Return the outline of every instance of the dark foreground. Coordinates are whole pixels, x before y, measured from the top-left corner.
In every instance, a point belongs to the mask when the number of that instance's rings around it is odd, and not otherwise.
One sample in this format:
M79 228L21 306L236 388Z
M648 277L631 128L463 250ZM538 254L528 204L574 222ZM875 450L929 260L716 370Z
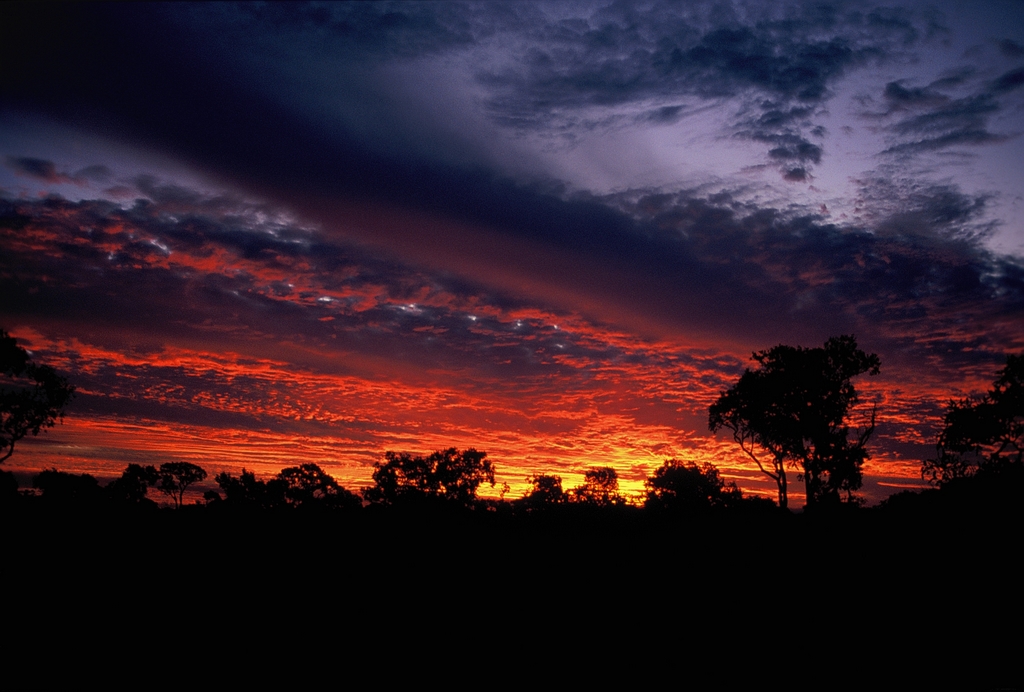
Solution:
M435 681L448 685L622 682L708 689L773 686L806 688L1019 689L1022 654L1021 509L1005 505L963 512L862 510L833 516L766 514L754 516L656 517L633 511L568 511L515 516L489 511L433 515L387 510L347 513L215 513L197 508L76 514L37 507L8 509L3 515L7 539L3 569L5 678L11 688L64 688L92 680L119 686L189 686L198 679L230 687L269 676L308 688L329 672L332 680L382 685L393 680Z

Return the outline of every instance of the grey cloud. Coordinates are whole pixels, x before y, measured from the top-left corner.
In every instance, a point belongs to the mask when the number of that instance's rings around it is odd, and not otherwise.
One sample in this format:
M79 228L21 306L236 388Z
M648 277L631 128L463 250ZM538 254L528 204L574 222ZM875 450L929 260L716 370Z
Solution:
M239 15L247 19L242 30L256 34L291 34L291 38L315 43L346 54L357 56L359 60L392 57L416 57L464 48L504 26L515 26L523 9L516 4L439 2L435 3L375 2L369 3L243 3L228 13L201 10L196 14L201 20L219 28L236 24Z
M0 227L33 225L46 231L46 251L35 244L25 248L0 238L4 250L0 268L0 317L69 319L94 330L103 328L153 334L201 335L207 323L221 324L230 331L307 338L379 357L396 358L426 368L461 369L469 363L479 371L513 376L573 370L559 359L567 356L612 357L592 346L578 346L571 334L524 319L512 327L488 314L467 318L474 309L506 310L530 304L521 298L502 295L457 277L428 274L308 230L251 222L261 207L247 214L210 212L199 192L177 187L168 206L145 199L127 209L102 201L70 202L57 198L36 202L5 203L0 210ZM229 259L223 269L195 270L188 261L175 270L177 252L204 259L216 253ZM317 300L326 292L354 295L357 305L343 299ZM185 196L197 202L192 213L183 213L180 201ZM151 178L152 189L168 188Z
M807 139L803 132L807 131L811 135L820 138L825 134L824 127L812 125L811 117L815 108L808 106L793 106L781 109L775 102L765 101L759 105L763 112L759 115L748 119L737 132L737 136L771 145L767 153L769 159L777 165L785 181L792 182L806 182L810 176L809 165L820 163L823 153L823 147Z
M1008 72L1002 75L993 82L992 91L997 94L1005 93L1016 89L1024 85L1024 68L1020 68Z
M766 141L777 145L767 152L771 158L784 161L794 161L819 163L822 155L822 148L797 135L771 135L757 138L762 141Z
M899 10L849 11L837 4L788 7L785 18L757 18L752 10L743 21L730 11L705 14L693 6L657 4L646 8L613 4L592 14L550 23L525 34L530 39L519 60L499 68L484 65L477 71L478 82L490 93L487 102L493 117L504 125L518 129L552 132L571 139L581 124L594 122L579 115L595 106L608 108L661 101L664 105L645 111L644 120L668 123L680 113L676 104L682 99L710 100L758 95L764 97L754 116L744 116L733 125L738 134L773 145L768 153L770 161L799 160L807 164L820 162L821 146L806 142L806 132L816 130L810 119L816 106L830 98L830 85L851 68L885 58L918 41L917 19ZM776 141L802 139L798 145ZM780 170L786 174L792 167L781 165Z
M744 25L732 19L726 26L711 26L684 7L659 5L643 10L614 5L590 17L566 20L540 28L531 34L531 48L517 64L500 71L480 69L479 81L495 92L490 105L499 112L537 112L541 121L552 106L572 108L586 105L626 103L651 98L694 95L710 98L735 95L744 89L755 88L766 94L813 103L827 97L829 82L856 63L886 54L885 39L873 45L861 45L841 35L844 27L834 17L827 22L806 12L782 21L762 21ZM827 39L816 38L823 29L837 35Z
M6 166L19 173L47 182L54 183L71 182L72 179L68 176L57 172L55 165L52 161L31 157L22 157L6 156Z
M101 165L86 166L72 175L58 171L55 163L49 160L33 157L23 157L7 156L5 160L7 166L18 173L38 179L45 182L58 184L67 183L81 185L89 181L104 182L110 179L112 173L108 167Z
M1011 39L1003 39L998 43L999 48L1003 55L1013 58L1024 56L1024 46Z
M471 366L482 371L529 376L573 367L558 359L568 353L595 360L618 358L613 347L590 346L529 319L516 331L490 313L469 321L475 305L503 309L515 304L559 311L535 297L511 298L476 281L413 269L370 254L321 233L273 224L251 225L258 214L227 210L214 214L197 193L195 211L187 215L173 199L169 215L159 202L143 201L128 209L106 202L71 203L57 199L9 204L0 217L27 218L54 233L52 252L16 252L8 241L0 276L1 314L64 319L80 324L200 338L209 322L225 333L279 335L405 361L426 368ZM608 236L596 244L570 233L565 239L599 276L586 284L572 267L562 267L567 279L598 302L612 297L639 313L676 321L680 329L701 328L765 343L784 338L810 344L835 333L856 333L910 352L969 347L986 354L1004 347L999 326L1024 318L1024 271L1015 260L991 256L977 241L985 232L986 198L968 196L953 187L902 189L888 180L866 182L864 196L892 200L890 211L864 228L826 224L820 218L749 207L724 194L708 200L692 194L626 194L588 202L631 217L632 226L602 231ZM160 245L201 258L221 249L271 271L193 273L167 267ZM362 296L359 308L342 301L319 302L319 289ZM534 204L534 212L549 215L559 210ZM306 281L280 279L298 271ZM972 324L969 334L956 325Z
M861 181L861 202L868 202L877 215L872 221L872 228L876 234L901 238L939 239L943 242L976 242L990 235L996 224L986 214L991 199L984 195L967 195L953 185L921 185L879 177ZM981 253L981 248L972 248Z
M92 165L81 169L74 174L74 177L78 179L86 179L101 183L109 181L113 175L111 170L107 166L101 165Z
M677 122L684 114L685 107L681 105L675 105L671 106L664 106L650 110L642 114L638 119L641 120L659 124L671 124Z
M752 123L761 128L776 128L792 124L795 121L803 120L811 116L813 109L808 107L791 107L787 109L780 109L773 103L769 101L761 104L762 109L767 109Z
M983 128L989 116L999 110L999 105L988 93L965 98L953 100L922 114L909 117L895 124L892 129L898 134L932 133Z
M890 147L881 153L886 154L911 154L930 151L939 151L953 146L995 144L1008 140L1007 136L994 134L983 129L964 128L934 137L928 137L910 142L901 143Z
M688 246L704 266L721 266L773 320L797 313L826 330L835 328L854 330L877 342L886 342L903 353L936 353L957 362L990 359L1016 342L1015 325L1024 317L1024 266L1019 259L992 254L980 243L995 226L986 216L988 197L967 195L954 186L905 186L883 178L865 182L863 195L889 203L872 205L883 213L862 227L827 224L814 216L792 217L767 209L753 210L723 198L714 207L685 196L660 195L619 201L655 227L685 234Z
M940 105L948 102L949 98L928 88L906 88L900 81L888 83L883 92L884 99L894 108L909 108Z
M954 146L994 144L1005 141L1012 135L993 132L988 128L991 118L1006 107L997 97L1009 94L1024 85L1024 68L1009 71L983 85L972 94L959 98L952 98L940 92L938 88L955 88L962 85L971 74L966 72L953 79L938 80L926 88L906 87L903 81L892 82L886 85L883 95L889 106L889 111L875 117L884 117L898 113L904 116L888 127L898 140L881 153L903 155L942 150Z

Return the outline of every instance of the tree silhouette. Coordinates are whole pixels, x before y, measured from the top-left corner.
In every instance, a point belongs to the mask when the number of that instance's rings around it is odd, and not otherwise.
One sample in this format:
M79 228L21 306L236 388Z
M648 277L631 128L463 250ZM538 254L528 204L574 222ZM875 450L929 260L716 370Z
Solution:
M618 479L616 470L611 467L600 467L588 470L584 476L584 483L571 491L571 497L573 502L589 504L599 506L608 506L625 504L625 499L618 492Z
M808 508L824 503L854 500L852 493L862 485L861 467L868 456L865 446L875 427L874 409L869 423L852 441L846 420L850 409L859 400L851 378L865 373L878 374L880 362L877 356L858 349L853 335L830 338L822 348L804 348L781 345L752 355L760 366L757 370L746 370L736 385L722 394L709 410L709 427L713 433L724 427L732 431L734 439L763 472L777 483L780 508L788 507L787 464L801 469L798 479L805 483Z
M67 507L79 506L97 503L102 498L102 490L96 478L89 474L73 474L52 468L41 472L33 477L33 487L41 491L42 498L47 501Z
M672 459L667 461L655 471L654 475L645 481L647 491L644 508L656 511L695 513L705 512L712 509L724 508L735 504L743 498L735 483L726 483L720 476L716 467L709 463L705 463L699 466L690 460L685 462Z
M471 449L460 451L454 447L441 451L437 451L425 457L404 452L386 452L384 462L375 462L372 477L374 484L362 494L368 501L376 504L391 505L439 500L459 506L468 507L474 503L479 485L485 481L494 487L495 481L493 464L486 458L486 453Z
M1024 355L1010 355L1004 368L998 372L992 390L980 397L950 401L937 445L937 458L923 462L922 476L940 486L958 478L969 477L981 470L1010 465L1024 465Z
M359 509L363 504L358 496L339 485L336 480L314 463L307 463L299 466L283 469L277 477L284 483L284 495L292 506L303 508L346 509Z
M182 506L184 493L189 486L203 480L207 477L207 472L197 465L187 462L169 462L161 465L158 472L159 478L157 488L174 500L176 509Z
M517 502L527 509L535 509L565 503L568 499L568 495L563 490L561 476L540 474L527 477L533 488L522 498Z
M16 340L5 331L0 330L0 464L13 454L15 443L30 433L35 436L44 428L53 426L56 421L63 418L64 410L74 395L75 388L48 366L34 364L25 350L17 345Z
M13 473L0 470L0 504L18 499L18 483L16 478Z
M147 501L147 492L149 487L155 486L160 479L159 473L156 468L151 465L143 466L133 463L128 465L120 477L109 483L104 489L108 499L117 504L136 505L152 501Z
M285 493L287 485L282 479L277 478L266 481L256 478L254 473L243 468L238 479L225 472L220 473L215 476L215 480L225 495L224 502L231 507L266 510L276 509L287 506L287 501ZM218 497L214 491L208 491Z

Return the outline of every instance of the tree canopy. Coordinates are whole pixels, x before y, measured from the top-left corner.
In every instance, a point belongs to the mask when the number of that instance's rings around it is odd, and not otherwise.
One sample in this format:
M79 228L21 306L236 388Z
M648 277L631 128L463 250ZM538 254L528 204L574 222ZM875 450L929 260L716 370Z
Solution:
M386 451L384 462L375 462L372 477L374 484L363 493L368 501L376 504L393 505L411 502L441 500L465 507L472 505L476 498L476 492L481 483L495 484L494 468L492 462L486 459L487 454L471 448L461 452L454 447L432 453L426 457L405 452Z
M73 474L53 468L41 472L33 477L33 487L39 490L43 499L49 502L62 504L66 506L87 505L99 502L103 495L102 490L96 478L89 474Z
M207 478L207 472L200 466L187 462L169 462L161 465L158 471L158 489L172 498L177 508L182 507L184 491L190 486Z
M570 496L572 501L582 503L599 506L625 505L626 499L619 492L618 475L613 467L598 467L585 471L583 484L573 489Z
M709 427L713 433L723 428L732 431L734 439L763 472L777 482L780 507L788 507L787 466L798 468L805 487L808 507L843 500L850 501L862 483L861 467L868 456L865 446L874 429L874 409L869 424L851 439L847 416L859 398L851 379L865 373L878 374L880 364L879 357L858 349L854 335L831 338L820 348L805 348L782 345L752 354L759 367L754 370L747 369L736 384L721 395L709 410Z
M105 489L108 498L115 503L125 505L139 505L151 502L147 498L148 488L156 485L160 479L159 473L156 468L151 465L144 466L132 463L126 467L121 476L108 484Z
M266 481L257 478L254 473L243 468L239 477L235 478L225 471L215 475L215 480L225 495L223 502L232 507L253 510L274 510L288 505L285 493L287 486L283 480L276 478ZM217 501L222 498L214 491L208 491L207 495L210 500Z
M15 443L29 434L36 435L44 428L52 427L57 420L62 418L66 407L74 395L75 387L48 366L35 364L30 358L28 352L17 345L16 340L5 331L0 330L0 464L13 454Z
M561 477L556 475L540 474L534 474L527 479L531 484L531 489L518 501L519 505L528 510L538 509L565 503L568 499L568 495L563 489Z
M278 478L284 485L284 496L289 504L296 507L308 509L316 508L331 509L358 509L362 503L358 496L342 487L336 480L314 463L307 463L296 467L285 468L278 474Z
M938 485L943 485L957 478L969 477L981 470L1024 463L1024 355L1009 355L1005 367L998 372L992 389L982 396L950 401L938 441L936 458L925 461L922 471L923 477Z
M679 461L671 458L655 471L654 475L645 481L646 493L645 508L660 511L683 513L698 513L729 506L743 498L735 483L726 483L720 476L716 467L709 463L698 465L691 461Z

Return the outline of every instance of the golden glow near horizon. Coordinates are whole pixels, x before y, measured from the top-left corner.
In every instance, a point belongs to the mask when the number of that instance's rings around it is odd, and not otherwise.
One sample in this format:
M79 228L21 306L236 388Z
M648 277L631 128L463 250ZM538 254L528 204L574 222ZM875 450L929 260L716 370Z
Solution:
M622 493L638 496L647 477L668 458L711 463L746 492L774 497L774 486L753 467L731 439L707 432L707 408L750 363L744 344L714 349L706 339L646 336L566 310L523 303L503 306L484 294L448 290L423 273L388 266L369 272L360 263L329 261L315 253L285 254L291 244L326 243L324 236L310 231L274 230L265 234L270 251L253 254L236 241L200 236L198 241L181 242L191 226L161 212L138 216L87 202L34 207L34 221L4 239L11 253L25 258L26 281L46 290L48 273L86 274L76 281L98 301L117 301L134 315L57 321L29 318L6 325L10 332L78 385L79 396L63 424L37 439L22 441L7 468L29 474L52 466L111 478L127 464L182 460L200 464L211 473L249 469L265 475L312 460L350 488L367 486L373 465L387 450L425 453L453 446L485 450L497 467L497 485L480 493L496 497L506 482L513 498L526 492L530 474L557 474L567 489L581 483L587 468L609 465L618 471ZM865 495L876 501L898 487L920 487L920 460L934 440L952 379L939 368L929 373L899 360L883 364L881 377L860 377L861 405L854 411L853 426L864 424L872 405L878 405L878 430L866 470ZM968 387L983 388L989 375L981 366L956 373ZM135 293L138 280L151 285L147 292Z
M878 377L860 377L852 426L863 426L878 406L862 494L870 503L920 482L920 462L931 455L948 400L986 390L1008 354L1024 352L1024 223L1013 207L1023 191L1024 6L930 8L913 1L890 6L738 3L726 12L711 4L517 3L514 11L484 2L457 10L445 3L331 3L322 7L184 4L17 6L1 48L20 68L0 70L0 326L79 387L64 424L20 443L5 467L26 475L49 466L114 478L128 462L192 461L212 473L249 468L265 476L306 461L320 464L349 488L363 488L384 451L430 452L454 446L487 451L501 484L517 497L533 473L558 474L571 489L590 467L612 466L629 495L668 458L710 462L747 492L774 497L774 488L729 438L708 433L708 406L751 365L750 354L782 344L811 347L845 334L882 361ZM53 22L81 28L53 42ZM23 60L46 44L47 60Z

